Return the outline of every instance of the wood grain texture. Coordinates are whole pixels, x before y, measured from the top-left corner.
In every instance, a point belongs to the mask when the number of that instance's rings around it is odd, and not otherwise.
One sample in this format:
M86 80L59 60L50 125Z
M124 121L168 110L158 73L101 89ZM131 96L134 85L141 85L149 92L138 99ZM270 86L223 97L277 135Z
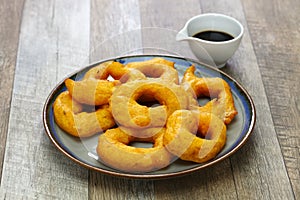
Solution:
M299 136L300 128L300 84L299 80L300 74L300 59L299 55L300 51L300 16L298 11L300 7L300 1L270 1L258 1L254 4L250 1L243 1L244 8L246 17L247 16L250 33L253 40L254 48L258 62L260 68L274 123L288 173L294 192L296 199L300 199L300 134Z
M142 30L142 40L145 54L168 54L195 59L195 57L190 50L187 42L176 42L176 36L178 32L185 24L187 20L195 15L200 14L200 6L199 2L193 0L188 3L181 1L163 0L165 1L148 1L140 0L140 7Z
M106 0L91 0L91 30L90 35L91 39L90 50L90 61L93 62L108 58L127 55L141 53L142 51L141 40L140 19L140 15L139 6L138 0L131 0L127 1L117 0L112 1Z
M113 1L109 0L104 1L102 0L92 0L91 5L91 43L90 56L91 62L115 56L126 55L133 53L142 53L142 49L140 23L139 4L137 0L124 1L118 0ZM89 199L136 199L154 199L154 189L152 181L144 181L138 180L122 179L101 174L96 172L90 171L89 178Z
M68 67L80 62L87 56L82 54L89 51L89 1L50 1L28 0L25 4L24 8L18 53L17 64L15 72L14 83L12 98L7 140L1 185L2 192L6 199L86 199L88 195L87 183L88 171L72 162L55 148L45 134L42 122L42 112L43 104L50 91L66 74L71 72L75 69Z
M234 174L236 188L238 197L242 199L294 199L293 191L291 189L289 180L286 171L281 150L274 127L268 104L268 100L263 85L262 79L257 60L250 37L247 25L247 20L241 10L248 10L242 7L241 1L237 0L231 1L219 0L217 1L201 1L202 8L204 12L218 12L230 15L238 19L245 26L245 34L243 40L239 49L224 70L240 81L246 88L252 97L254 101L257 111L257 117L256 126L253 134L246 146L239 151L236 155L232 156L231 161ZM217 9L214 5L219 5Z
M10 110L11 96L13 84L13 78L15 70L15 66L17 54L19 35L19 30L20 24L22 17L22 13L24 1L15 1L13 0L8 2L1 0L0 3L0 72L1 76L0 83L0 131L0 167L1 165L0 174L0 178L2 175L2 170L7 134L8 126Z
M121 178L113 177L90 171L90 175L89 194L89 199L98 200L107 200L105 199L118 200L127 199L131 200L140 199L144 199L148 200L156 199L154 192L154 188L153 181L149 180L138 180Z

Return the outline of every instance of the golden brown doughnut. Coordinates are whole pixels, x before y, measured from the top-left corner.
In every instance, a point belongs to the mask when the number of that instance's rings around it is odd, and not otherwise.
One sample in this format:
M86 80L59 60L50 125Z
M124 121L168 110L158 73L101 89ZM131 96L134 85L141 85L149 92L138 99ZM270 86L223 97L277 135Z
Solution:
M179 80L178 75L178 73L174 67L174 62L169 61L162 58L155 58L146 61L134 62L129 63L125 66L119 63L115 62L114 62L109 65L107 69L108 73L115 79L119 80L123 83L128 81L128 79L135 80L146 79L146 75L148 77L155 78L159 78L165 81L169 81L178 84ZM135 70L142 72L143 76L142 76L137 72Z
M115 62L109 66L108 69L109 74L115 79L118 80L122 83L124 83L137 80L141 80L146 79L146 77L141 71L134 69L123 67L125 66L117 62Z
M226 142L226 127L222 120L213 114L211 113L196 112L185 110L177 110L169 117L166 128L166 131L164 135L164 145L170 152L179 157L183 160L191 161L201 163L205 162L215 157L223 148Z
M112 61L108 61L106 62L98 65L92 68L88 71L86 73L83 79L83 80L92 78L97 79L106 80L110 75L113 79L118 80L122 83L131 81L135 80L146 79L146 76L141 72L137 70L133 69L127 68L122 64L118 62Z
M185 91L180 86L173 83L160 82L156 80L150 79L133 82L129 82L118 86L114 91L111 97L111 104L113 116L118 124L124 126L134 128L138 128L161 127L165 125L168 116L176 110L181 109L186 109L189 105L189 100ZM144 106L138 103L139 98L145 94L148 95L153 96L154 99L158 101L160 105L150 107Z
M125 82L130 78L131 80L143 78L143 79L147 78L143 75L141 76L142 73L138 73L138 71L136 70L132 70L127 68L126 69L124 65L118 62L112 61L107 61L96 66L87 71L82 80L91 78L105 80L109 77L109 75L113 77L116 80L120 80L122 77L126 80L124 80L120 82ZM124 78L124 76L127 76L127 78ZM135 72L130 72L133 71Z
M106 62L105 62L93 67L86 72L83 78L84 79L88 79L92 78L97 79L101 79L103 80L108 78L109 74L108 68L112 65L117 65L119 64L112 61L108 61Z
M212 98L206 105L199 107L199 111L204 112L210 112L216 115L223 120L225 124L229 124L238 112L237 111L234 105L234 100L231 91L230 87L226 81L218 77L214 78L202 78L195 76L194 71L195 73L195 66L190 66L186 71L183 78L182 83L188 83L191 87L196 96L193 98L197 99L197 97L204 96Z
M134 79L139 79L146 78L142 73L128 69L124 70L124 66L121 63L113 61L107 61L89 69L84 76L82 80L76 81L69 79L65 80L65 84L70 93L75 100L81 103L92 105L102 105L108 103L115 86L121 82L117 80L111 81L106 79L111 75L114 79L118 79L122 77L122 76L126 78L126 81Z
M172 156L165 148L163 145L163 135L166 129L161 129L161 131L152 137L146 138L137 138L132 136L125 133L119 128L109 129L105 133L100 135L98 140L97 153L102 162L109 166L119 170L135 173L148 172L160 169L170 164ZM153 148L140 148L129 146L130 143L135 141L140 141L153 143Z
M136 64L129 67L126 64L126 68L131 69L135 69L141 71L146 77L153 78L157 78L162 80L163 81L170 82L178 84L179 83L179 79L177 70L167 65L166 65L159 63L152 63L150 64L139 64L141 65Z
M83 112L83 106L74 100L72 98L68 91L63 91L65 92L60 93L56 99L53 105L54 118L58 126L65 131L70 134L77 137L87 137L95 134L99 132L104 131L114 126L115 122L112 116L110 109L108 105L104 105L99 108L94 112Z
M170 61L160 57L156 57L148 60L135 62L131 62L127 64L126 65L127 68L136 68L144 65L147 66L154 64L162 64L170 67L175 69L174 62Z
M91 105L101 105L109 103L109 100L113 92L114 88L118 83L119 85L119 81L112 81L93 79L86 79L79 81L75 81L71 79L65 79L65 84L68 90L73 98L80 103Z

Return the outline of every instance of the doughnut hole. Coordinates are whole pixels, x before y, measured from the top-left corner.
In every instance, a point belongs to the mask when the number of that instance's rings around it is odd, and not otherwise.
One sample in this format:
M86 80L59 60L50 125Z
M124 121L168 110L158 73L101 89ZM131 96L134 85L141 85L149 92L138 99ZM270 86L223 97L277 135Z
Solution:
M131 142L127 145L133 147L138 148L153 148L154 144L151 142L136 141L133 141Z
M204 106L209 102L213 99L212 98L204 96L200 96L202 97L197 97L197 101L199 106Z
M143 94L139 97L137 98L136 102L141 105L144 106L151 107L155 107L163 105L154 97L153 96L153 95L145 93L146 94Z

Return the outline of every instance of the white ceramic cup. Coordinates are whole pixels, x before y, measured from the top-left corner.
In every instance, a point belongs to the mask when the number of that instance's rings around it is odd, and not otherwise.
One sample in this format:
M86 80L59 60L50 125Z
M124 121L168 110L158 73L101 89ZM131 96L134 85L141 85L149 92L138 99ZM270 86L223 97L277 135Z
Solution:
M201 61L210 65L213 65L219 68L223 67L226 63L229 58L231 58L239 46L244 32L244 28L240 22L233 18L222 14L212 13L206 13L194 17L188 20L182 30L179 31L176 37L176 41L188 41L191 49L195 56ZM206 31L213 31L224 32L234 37L233 39L225 41L218 42L214 41L210 41L193 37L195 34Z

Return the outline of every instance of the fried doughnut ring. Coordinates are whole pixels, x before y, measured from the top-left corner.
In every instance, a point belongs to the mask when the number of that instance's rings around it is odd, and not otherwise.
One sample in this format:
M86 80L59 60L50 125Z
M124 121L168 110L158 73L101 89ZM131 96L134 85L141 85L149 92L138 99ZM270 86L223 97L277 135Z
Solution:
M106 80L109 76L109 75L115 79L116 80L118 80L123 83L131 81L136 80L146 79L146 77L142 72L138 71L139 70L124 68L126 67L122 64L118 62L112 61L107 61L96 66L87 71L85 75L84 76L83 80L92 78L97 79Z
M93 67L86 72L83 78L84 79L88 79L92 78L97 79L101 79L103 80L108 78L109 74L109 68L112 64L113 66L121 64L120 63L111 61L106 61L108 62L105 62Z
M86 79L79 81L75 81L71 79L65 79L65 84L68 90L73 98L80 103L91 105L103 105L109 103L109 100L113 92L114 88L118 83L119 85L119 81L112 81L93 79Z
M112 61L107 61L96 66L87 71L85 75L84 76L83 80L92 78L97 79L105 80L106 79L111 75L115 80L120 80L121 78L125 79L120 82L127 82L129 78L129 80L147 79L146 78L141 72L140 72L136 70L132 70L127 68L122 64L118 62Z
M72 98L68 91L63 91L65 92L60 93L56 99L53 105L54 118L59 127L68 133L74 136L79 137L87 137L99 132L104 131L114 126L115 122L112 116L110 109L108 105L104 105L98 109L94 112L88 113L83 111L82 105L72 99Z
M166 60L156 58L158 59L154 59L147 61L140 62L130 63L126 65L126 68L129 69L134 70L132 69L138 70L145 75L145 77L153 78L154 80L165 81L165 82L179 84L179 78L177 70L172 66L163 64L166 62L171 62ZM156 101L154 100L152 95L149 95L145 94L140 99L141 102L147 102Z
M146 76L141 72L139 70L127 68L123 65L121 63L117 64L117 62L113 62L108 68L108 72L114 79L118 80L122 83L124 83L137 80L141 80L146 79Z
M127 64L126 65L127 68L136 68L144 65L148 66L154 64L161 64L166 65L172 68L176 68L174 66L175 63L171 61L158 57L156 57L149 60L136 62L131 62Z
M109 129L105 133L100 135L98 141L97 149L97 153L102 162L107 165L116 169L129 172L138 173L144 172L148 172L160 169L169 165L173 156L164 148L163 143L163 135L166 129L163 129L153 137L140 139L132 136L125 133L119 128ZM127 146L134 141L138 141L149 142L153 143L153 148L139 148L131 146Z
M212 113L208 113L196 112L185 110L177 110L169 117L166 128L166 131L164 135L164 144L169 151L183 160L191 161L199 163L202 163L214 158L223 148L226 142L226 127L223 121ZM196 135L197 133L199 137Z
M195 99L200 96L205 96L214 98L205 105L199 107L199 111L204 112L210 112L216 115L223 120L225 124L229 124L238 112L237 111L234 105L234 100L231 91L230 87L227 82L220 78L200 78L194 75L195 69L193 65L187 69L185 73L183 78L182 83L189 83L196 96Z
M117 123L123 126L134 128L138 128L161 127L165 125L167 117L172 114L175 110L182 109L186 109L189 105L189 99L186 93L181 86L173 83L169 83L156 81L152 79L145 80L141 80L136 82L129 82L118 86L111 96L111 100L110 104L112 108L112 112L115 119ZM154 107L149 107L141 105L137 102L141 96L146 94L151 96L158 101L161 105Z
M71 79L66 79L65 84L73 98L78 102L90 105L102 105L108 103L115 86L121 82L117 80L113 81L108 81L107 78L111 75L115 79L119 79L122 77L127 81L138 79L143 79L147 78L141 73L136 70L131 70L125 69L121 63L113 61L107 61L96 66L87 71L82 80L78 81L74 81Z
M127 82L127 78L124 78L126 79L122 81L122 77L127 74L130 74L130 71L134 70L138 70L144 74L145 76L153 78L159 78L165 81L168 81L173 82L177 84L179 83L179 79L177 70L174 67L174 62L168 61L164 59L160 58L155 58L153 59L145 61L135 62L134 62L126 64L125 67L121 64L111 64L108 68L109 73L113 78L121 81L122 82ZM140 75L138 79L145 79L147 77L141 78L140 77Z
M146 63L146 64L141 62L141 64L137 63L134 65L126 65L126 68L132 69L136 69L140 71L147 77L154 78L158 78L162 80L167 82L171 82L177 84L179 83L179 78L178 73L176 69L164 64L158 63Z

